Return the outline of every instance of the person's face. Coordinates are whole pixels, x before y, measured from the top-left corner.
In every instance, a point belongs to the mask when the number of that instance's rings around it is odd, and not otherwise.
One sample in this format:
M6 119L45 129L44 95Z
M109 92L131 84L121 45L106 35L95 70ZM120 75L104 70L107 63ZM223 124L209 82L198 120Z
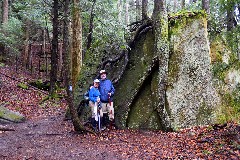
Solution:
M97 82L95 82L94 85L95 88L98 88L99 87L99 83Z
M101 79L104 79L102 80L106 79L106 73L103 73L100 75Z

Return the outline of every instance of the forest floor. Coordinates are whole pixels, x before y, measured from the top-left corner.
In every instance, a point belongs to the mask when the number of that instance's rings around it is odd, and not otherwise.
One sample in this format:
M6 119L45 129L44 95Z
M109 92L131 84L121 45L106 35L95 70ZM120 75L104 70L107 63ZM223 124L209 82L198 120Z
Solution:
M182 159L240 159L240 125L230 121L226 126L219 127L208 126L194 127L180 130L176 132L149 131L139 130L106 130L97 134L79 134L74 131L71 121L64 121L64 115L67 104L64 99L58 100L50 100L40 104L41 100L47 95L32 88L25 90L17 87L18 81L27 82L36 78L21 71L15 72L12 67L6 66L0 66L0 77L1 81L0 88L0 104L5 103L7 108L24 114L27 118L25 122L21 123L15 123L7 124L3 127L14 129L14 131L0 131L0 159L7 160L26 159L30 160L34 159L38 160L67 159L71 160L90 159Z

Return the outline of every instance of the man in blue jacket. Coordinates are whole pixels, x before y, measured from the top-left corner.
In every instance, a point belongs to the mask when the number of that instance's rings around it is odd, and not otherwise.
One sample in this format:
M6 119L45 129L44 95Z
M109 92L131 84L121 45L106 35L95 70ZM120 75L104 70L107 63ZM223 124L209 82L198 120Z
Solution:
M115 90L113 85L111 81L108 79L107 78L107 72L105 70L101 70L100 73L100 79L101 77L99 89L101 96L100 94L101 105L102 103L103 120L103 125L106 125L107 117L108 116L110 121L114 122L114 113L113 102L113 98Z

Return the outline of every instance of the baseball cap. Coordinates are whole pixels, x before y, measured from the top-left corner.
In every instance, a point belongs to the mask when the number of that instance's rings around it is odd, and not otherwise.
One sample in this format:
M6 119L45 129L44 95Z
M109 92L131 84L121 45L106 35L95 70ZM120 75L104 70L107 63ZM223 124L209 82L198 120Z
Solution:
M101 74L105 73L106 74L108 73L104 70L101 70L100 73Z
M100 82L97 78L96 80L95 78L94 83L99 83Z

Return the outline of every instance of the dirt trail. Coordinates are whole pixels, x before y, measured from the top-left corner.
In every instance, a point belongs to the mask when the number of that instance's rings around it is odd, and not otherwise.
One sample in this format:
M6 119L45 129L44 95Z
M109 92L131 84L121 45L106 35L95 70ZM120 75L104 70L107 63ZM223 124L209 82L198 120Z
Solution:
M0 159L7 159L5 160L14 159L44 159L48 160L55 159L69 159L73 160L86 159L121 159L121 157L110 152L107 148L99 150L97 145L95 141L96 137L92 135L83 135L72 132L72 127L71 123L67 121L63 121L63 116L53 116L49 117L32 120L26 121L25 123L17 124L10 124L6 126L16 129L13 131L5 132L0 134Z
M211 126L195 127L167 133L160 131L124 130L107 130L97 135L91 134L77 134L73 131L73 127L71 121L63 121L65 110L67 105L65 100L52 101L48 101L42 104L39 103L46 95L32 88L25 90L17 87L18 82L10 78L0 74L1 81L0 94L0 103L6 104L7 108L21 113L26 115L27 119L25 123L8 124L7 127L15 129L15 131L0 132L0 160L79 160L92 159L97 160L140 159L231 159L236 160L240 159L240 125L232 122L221 128L215 128ZM17 73L13 70L7 67L0 67L0 73L5 73L24 81L28 81L32 77L23 73Z
M93 159L99 160L136 159L162 159L166 158L179 159L229 159L238 160L240 157L239 144L240 146L240 125L228 124L226 128L217 130L209 129L206 127L197 127L177 132L166 133L159 131L124 130L107 130L97 135L89 134L76 134L73 130L72 125L70 121L63 121L63 115L56 115L28 120L24 123L14 124L9 124L8 127L14 128L16 131L9 131L0 133L0 159L3 160L21 160L26 159L33 160L68 160Z

